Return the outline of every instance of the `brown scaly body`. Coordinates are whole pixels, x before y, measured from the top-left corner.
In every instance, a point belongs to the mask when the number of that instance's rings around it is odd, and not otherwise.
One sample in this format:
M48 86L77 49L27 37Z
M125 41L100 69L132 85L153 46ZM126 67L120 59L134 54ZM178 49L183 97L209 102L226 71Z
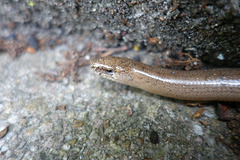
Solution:
M100 58L92 61L91 66L97 74L114 81L139 88L147 91L153 93L164 96L173 98L186 100L205 101L229 101L240 102L240 69L235 68L227 69L229 68L200 70L184 71L167 69L154 67L126 58L115 57L109 56L110 57Z

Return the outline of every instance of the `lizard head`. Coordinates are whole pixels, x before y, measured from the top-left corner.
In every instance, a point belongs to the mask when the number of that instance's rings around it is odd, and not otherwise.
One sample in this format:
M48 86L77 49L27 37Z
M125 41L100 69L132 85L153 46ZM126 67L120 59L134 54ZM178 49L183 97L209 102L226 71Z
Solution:
M123 83L127 81L127 80L131 80L131 75L130 77L129 71L131 71L133 62L133 60L126 58L109 56L107 57L99 58L91 61L90 64L91 64L91 68L99 75L105 78L118 82Z

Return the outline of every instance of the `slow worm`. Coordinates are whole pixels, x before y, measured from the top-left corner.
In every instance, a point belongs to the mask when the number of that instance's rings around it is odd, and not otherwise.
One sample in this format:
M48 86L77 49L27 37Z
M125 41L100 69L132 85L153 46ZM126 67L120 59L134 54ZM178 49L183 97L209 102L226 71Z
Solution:
M205 70L196 70L186 71L167 69L151 66L126 58L108 56L108 57L101 58L91 61L91 68L93 68L96 73L108 79L124 84L139 88L158 95L169 97L177 99L200 101L229 101L240 102L240 69L236 68L209 69Z

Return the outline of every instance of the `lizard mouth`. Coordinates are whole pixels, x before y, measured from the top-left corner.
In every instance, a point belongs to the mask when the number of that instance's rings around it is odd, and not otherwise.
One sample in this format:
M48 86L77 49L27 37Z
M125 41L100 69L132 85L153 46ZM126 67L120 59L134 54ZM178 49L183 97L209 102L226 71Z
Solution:
M102 75L102 74L105 75L112 76L114 73L115 72L111 69L102 68L98 67L92 67L97 74Z
M93 64L92 62L91 67L94 71L95 73L101 76L106 78L113 79L114 73L114 71L111 67L107 66L108 67L94 63Z

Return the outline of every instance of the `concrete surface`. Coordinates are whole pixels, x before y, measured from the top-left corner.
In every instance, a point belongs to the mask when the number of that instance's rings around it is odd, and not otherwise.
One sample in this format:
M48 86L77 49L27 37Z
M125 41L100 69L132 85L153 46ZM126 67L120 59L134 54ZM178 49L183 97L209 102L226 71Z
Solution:
M44 30L57 29L61 30L61 35L67 35L77 33L87 33L91 34L98 40L105 40L103 45L112 47L125 44L130 48L137 45L150 51L160 52L169 48L178 52L185 52L197 57L209 64L215 66L236 67L240 67L240 41L239 37L240 31L240 0L219 0L215 1L195 0L188 1L184 0L113 0L91 0L87 1L81 0L63 0L57 1L35 0L28 0L24 1L16 0L2 0L0 3L0 27L4 26L15 31L22 27L31 32L32 28L36 28L36 31L42 29ZM155 42L150 41L151 38L156 38Z
M89 66L81 67L78 71L82 81L78 83L74 83L71 79L65 78L59 82L48 82L44 80L39 76L38 72L56 72L60 67L55 63L65 61L64 52L70 49L65 43L52 49L46 49L33 54L24 54L18 58L12 59L7 53L0 53L0 132L9 125L8 131L4 137L0 138L0 159L29 159L62 159L66 160L79 159L125 159L161 159L165 160L172 159L219 159L226 160L239 158L228 148L221 143L216 143L216 137L225 134L229 131L226 126L225 122L219 121L214 106L208 106L201 117L192 120L191 116L200 109L198 107L185 107L184 102L151 94L141 90L112 82L101 78L96 75L91 71ZM143 62L147 51L138 52L134 51L118 54L118 56L132 57L136 54L141 54ZM66 105L66 110L56 110L54 106ZM207 121L210 125L203 125L200 120ZM95 53L90 52L86 57L87 58ZM82 42L86 43L90 40L87 39Z
M224 67L240 66L239 52L240 48L239 30L240 9L239 0L200 1L183 1L173 0L165 1L159 0L141 1L110 1L106 0L98 1L94 0L86 1L77 0L45 1L39 0L33 1L5 0L0 2L0 39L10 41L16 37L21 36L23 41L28 41L33 35L38 42L46 38L52 38L47 45L43 45L33 54L25 53L16 58L10 57L8 53L2 52L2 41L0 44L0 159L20 160L59 159L67 160L78 159L96 159L105 160L118 159L157 160L180 159L184 160L197 159L220 159L224 160L239 159L227 145L217 141L217 137L224 137L231 142L230 132L226 122L219 121L215 106L209 105L200 117L194 119L190 117L198 111L199 107L186 107L184 102L151 94L141 90L112 82L101 78L94 74L87 65L77 70L81 81L76 84L69 75L61 81L49 82L43 79L39 73L57 73L63 68L55 62L66 62L65 52L80 51L90 42L96 47L112 47L127 46L129 51L119 53L115 55L139 59L143 62L151 64L156 55L160 57L167 49L177 53L188 53L206 62L210 65ZM93 49L85 55L86 61L97 55ZM155 37L156 43L150 40ZM61 45L55 42L62 40ZM10 43L9 48L15 46ZM201 122L209 123L205 125Z

